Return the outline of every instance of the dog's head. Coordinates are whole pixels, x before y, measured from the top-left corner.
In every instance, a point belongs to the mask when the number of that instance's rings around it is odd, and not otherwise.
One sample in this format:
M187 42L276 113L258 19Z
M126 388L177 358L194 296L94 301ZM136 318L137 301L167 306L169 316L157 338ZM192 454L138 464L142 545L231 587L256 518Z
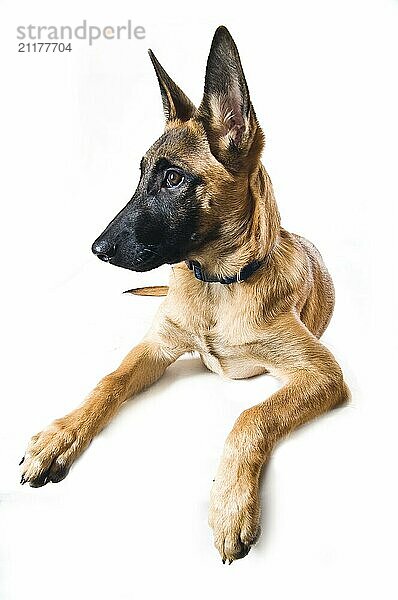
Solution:
M248 183L251 175L258 165L263 143L263 136L250 101L249 92L235 43L225 27L219 27L214 36L207 64L203 99L198 110L168 75L150 50L150 56L159 82L166 122L165 131L146 153L141 162L141 177L136 191L131 199L93 244L92 250L101 259L115 265L137 271L146 271L167 263L175 263L185 259L197 259L213 245L221 252L239 239L239 235L247 228L252 209Z

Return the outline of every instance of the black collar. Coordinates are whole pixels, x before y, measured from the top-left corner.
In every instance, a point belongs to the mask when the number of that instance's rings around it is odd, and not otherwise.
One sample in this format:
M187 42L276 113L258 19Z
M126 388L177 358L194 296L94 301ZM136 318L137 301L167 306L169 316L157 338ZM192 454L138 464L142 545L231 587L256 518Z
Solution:
M210 275L205 273L198 262L193 260L187 260L186 263L189 269L193 271L194 275L198 280L209 283L213 283L230 284L244 281L250 277L263 263L263 261L255 260L245 266L235 275L227 277L223 277L215 275Z

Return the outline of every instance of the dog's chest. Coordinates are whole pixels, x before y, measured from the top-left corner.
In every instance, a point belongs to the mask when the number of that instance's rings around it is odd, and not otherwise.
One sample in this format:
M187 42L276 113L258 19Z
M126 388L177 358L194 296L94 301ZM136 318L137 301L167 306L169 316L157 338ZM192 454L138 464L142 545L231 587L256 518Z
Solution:
M251 356L250 350L252 343L256 338L256 333L251 322L250 316L243 307L232 303L221 303L213 308L209 319L209 313L203 320L200 327L192 332L196 352L200 354L202 361L208 369L223 376L233 379L246 378L266 372L266 367L257 360Z
M259 327L263 306L261 298L253 294L252 290L244 285L231 287L219 285L204 287L202 283L192 279L191 275L182 270L177 270L178 284L178 293L172 288L167 298L166 313L172 321L178 325L181 346L199 353L203 362L211 371L232 379L246 378L266 372L265 365L253 356L253 344L262 336L263 326Z

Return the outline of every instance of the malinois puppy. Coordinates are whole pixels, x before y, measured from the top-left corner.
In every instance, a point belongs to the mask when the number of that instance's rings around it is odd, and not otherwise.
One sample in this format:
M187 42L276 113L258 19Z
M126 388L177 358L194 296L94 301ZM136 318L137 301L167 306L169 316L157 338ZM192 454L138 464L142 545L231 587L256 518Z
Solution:
M23 461L21 482L37 487L64 479L74 461L127 400L157 380L173 362L186 352L198 351L207 369L236 380L269 372L283 382L283 387L269 398L242 412L229 434L211 492L209 522L214 531L215 544L224 562L244 558L259 535L259 479L262 466L279 440L295 428L347 400L349 392L336 359L319 341L331 318L334 302L334 286L317 249L307 240L282 229L269 175L260 161L265 139L255 115L236 45L225 26L217 28L208 58L203 100L197 109L150 52L160 87L166 122L164 134L153 144L141 161L141 177L135 194L94 243L92 250L102 261L135 271L147 271L166 263L175 264L169 288L142 288L131 292L166 296L148 333L113 372L104 377L82 405L32 438Z

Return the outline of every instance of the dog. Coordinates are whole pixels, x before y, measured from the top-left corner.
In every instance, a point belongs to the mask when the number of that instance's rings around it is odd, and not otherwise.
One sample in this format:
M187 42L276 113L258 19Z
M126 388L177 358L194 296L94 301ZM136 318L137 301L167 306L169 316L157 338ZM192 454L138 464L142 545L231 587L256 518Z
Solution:
M209 516L215 543L224 564L246 556L260 532L259 480L262 467L279 441L297 427L347 401L350 394L337 361L319 340L330 320L334 304L334 285L317 249L309 241L282 228L270 178L260 160L265 140L252 105L237 48L228 30L221 25L215 32L207 62L203 100L197 109L149 51L159 84L166 123L164 132L142 158L140 182L134 195L93 244L92 251L103 261L132 271L148 271L166 263L174 265L169 287L151 287L129 290L138 295L166 295L146 336L123 360L116 370L103 378L81 406L33 437L22 461L22 482L36 488L65 478L72 464L94 437L106 426L124 402L160 378L169 365L185 353L196 351L209 370L235 380L268 373L280 379L284 386L267 399L241 413L228 436L211 492Z

